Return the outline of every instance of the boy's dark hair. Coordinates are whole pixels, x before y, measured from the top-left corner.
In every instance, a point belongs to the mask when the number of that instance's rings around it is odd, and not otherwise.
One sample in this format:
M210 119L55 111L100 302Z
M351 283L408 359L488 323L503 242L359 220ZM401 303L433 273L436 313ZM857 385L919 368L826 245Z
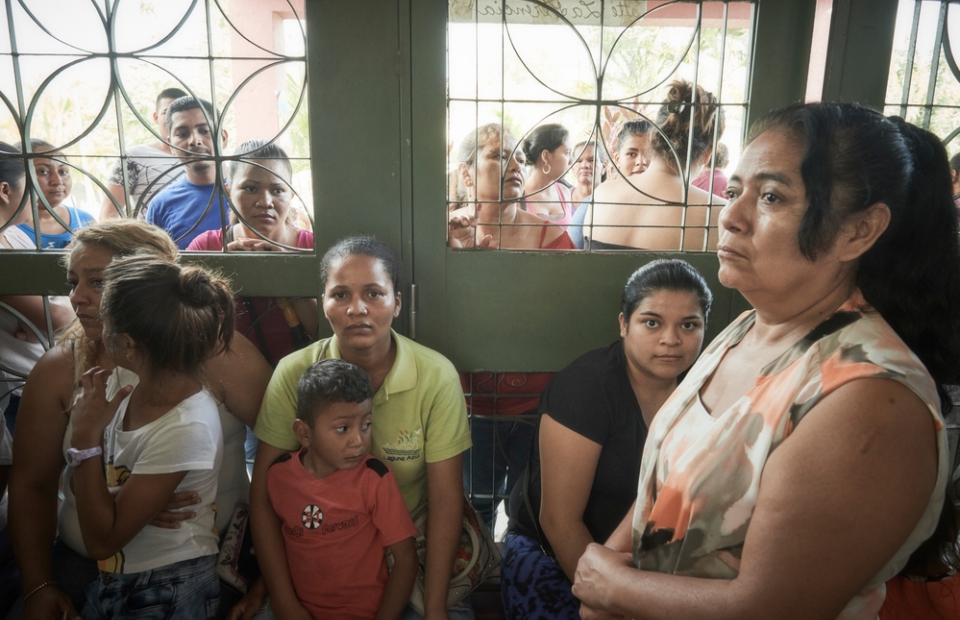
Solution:
M373 397L373 390L367 373L359 367L339 359L322 359L308 367L301 377L298 384L298 395L297 418L312 427L321 409L330 404L339 402L360 403Z
M175 100L189 95L188 93L178 88L173 87L171 88L166 88L159 93L156 99L155 110L159 111L160 107L160 102L165 99L171 99Z
M189 111L195 109L204 108L209 123L212 127L219 115L215 115L213 106L209 101L189 96L183 96L173 101L167 109L165 119L168 131L172 131L172 116L176 113Z

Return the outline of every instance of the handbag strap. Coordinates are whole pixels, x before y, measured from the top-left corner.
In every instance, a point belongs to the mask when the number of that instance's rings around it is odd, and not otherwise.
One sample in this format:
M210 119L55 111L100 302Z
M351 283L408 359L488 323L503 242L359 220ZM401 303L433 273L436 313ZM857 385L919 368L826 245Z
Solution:
M254 329L261 351L269 364L272 368L276 368L276 363L270 354L269 349L260 321L260 317L256 312L253 302L253 298L245 296L241 298L251 319L251 323Z
M548 557L555 560L555 555L540 526L539 519L539 515L534 510L530 498L529 488L531 473L531 469L528 460L528 465L524 469L521 477L523 501L524 507L534 528L537 540L544 554ZM542 417L538 417L534 434L535 439L539 437L539 428ZM538 464L540 463L539 454L539 440L537 439L536 444L536 448L538 452L537 459Z

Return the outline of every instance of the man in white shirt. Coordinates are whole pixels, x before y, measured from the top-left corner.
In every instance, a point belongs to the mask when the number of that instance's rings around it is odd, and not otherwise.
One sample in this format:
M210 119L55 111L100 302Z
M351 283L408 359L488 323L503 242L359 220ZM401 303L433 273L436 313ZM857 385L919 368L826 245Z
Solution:
M183 90L176 88L167 88L158 95L152 117L157 126L159 139L150 143L137 145L127 149L125 162L127 177L125 182L123 176L123 159L116 162L106 183L110 196L105 196L100 213L100 221L121 217L126 208L139 219L145 219L150 200L161 190L184 173L182 168L170 169L179 161L167 142L166 109L176 99L187 95ZM126 199L125 185L129 193L129 204Z

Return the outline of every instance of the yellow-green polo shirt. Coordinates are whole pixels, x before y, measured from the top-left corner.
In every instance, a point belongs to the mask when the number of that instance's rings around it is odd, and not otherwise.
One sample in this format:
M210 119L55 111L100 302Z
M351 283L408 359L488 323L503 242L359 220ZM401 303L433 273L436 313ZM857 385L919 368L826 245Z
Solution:
M373 419L370 453L389 465L395 476L408 509L412 511L427 499L426 464L446 460L468 450L472 444L464 397L458 375L451 362L442 355L390 330L397 347L396 361L372 401ZM293 430L297 407L297 388L300 377L308 366L322 359L340 358L336 336L315 343L282 359L274 372L265 394L255 429L256 436L262 441L279 448L294 450L300 447Z

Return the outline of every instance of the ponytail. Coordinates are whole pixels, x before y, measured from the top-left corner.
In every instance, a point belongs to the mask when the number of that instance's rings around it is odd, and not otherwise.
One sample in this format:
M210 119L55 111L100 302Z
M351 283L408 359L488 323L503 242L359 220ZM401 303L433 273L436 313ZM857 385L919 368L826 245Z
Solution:
M952 406L946 387L960 380L960 254L957 211L953 201L950 170L945 149L937 136L897 118L885 118L879 112L854 104L818 103L791 106L768 114L752 128L748 142L768 130L784 131L805 148L800 170L809 203L798 232L801 253L810 261L831 247L844 221L880 202L890 210L891 222L876 242L860 259L855 282L865 297L923 363L936 384L944 413ZM960 522L951 481L936 532L914 552L901 575L927 578L931 567L939 563L951 570L960 569L958 546Z
M878 241L861 259L856 281L864 295L925 365L936 382L944 413L952 406L944 386L960 381L960 253L957 210L953 201L949 165L945 148L935 135L906 123L900 117L887 120L895 125L906 144L912 164L903 207L895 210L890 206L892 218L887 230Z
M699 86L696 87L696 102L693 101L694 89L693 84L684 80L670 82L666 98L657 114L656 127L651 133L651 151L676 172L685 165L689 146L691 163L698 164L706 151L713 146L714 136L721 137L725 128L725 116L722 108L713 94ZM691 144L691 123L693 139Z
M236 311L232 292L227 281L201 267L195 266L181 267L179 282L181 297L186 306L198 313L203 313L206 309L211 308L215 310L219 318L219 323L216 341L215 354L222 352L231 339L235 327ZM189 320L201 321L199 327L204 329L209 327L200 316L190 316Z

